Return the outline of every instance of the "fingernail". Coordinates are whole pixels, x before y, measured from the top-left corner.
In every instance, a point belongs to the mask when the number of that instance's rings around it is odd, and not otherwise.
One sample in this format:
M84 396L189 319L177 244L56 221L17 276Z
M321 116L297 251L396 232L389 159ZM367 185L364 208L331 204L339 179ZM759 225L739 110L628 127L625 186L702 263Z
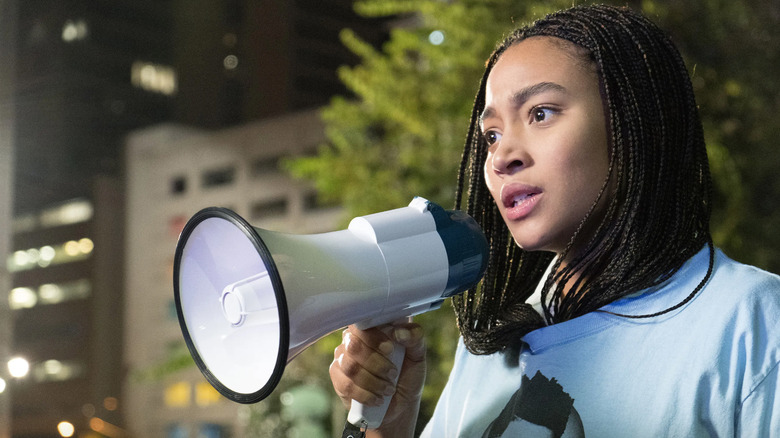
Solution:
M395 392L395 387L391 385L389 386L387 386L383 392L383 395L386 396L390 396L394 394Z
M394 332L395 337L399 342L403 342L407 341L412 338L411 337L411 333L408 329L404 328L397 328Z
M391 380L395 380L398 376L398 374L399 374L397 369L390 369L387 374L387 378Z
M388 355L393 352L394 348L393 343L389 341L385 341L381 343L380 343L378 347L380 352L386 355Z
M384 397L382 396L376 396L378 397L374 397L372 401L368 403L367 404L371 406L380 406L382 405L384 401Z

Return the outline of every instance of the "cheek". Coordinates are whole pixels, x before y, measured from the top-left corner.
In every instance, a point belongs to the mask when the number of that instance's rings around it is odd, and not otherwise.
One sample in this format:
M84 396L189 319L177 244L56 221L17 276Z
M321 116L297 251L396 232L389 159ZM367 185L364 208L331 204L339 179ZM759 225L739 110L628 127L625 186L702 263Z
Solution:
M561 173L588 185L596 185L598 190L607 177L609 163L606 138L602 131L597 130L590 135L571 136L565 143L571 145L567 154L561 154L557 157L556 164ZM580 132L589 132L584 130Z
M483 170L483 178L487 187L491 194L494 200L498 201L496 196L501 197L497 190L500 190L500 184L495 180L496 176L492 171L492 155L488 154Z

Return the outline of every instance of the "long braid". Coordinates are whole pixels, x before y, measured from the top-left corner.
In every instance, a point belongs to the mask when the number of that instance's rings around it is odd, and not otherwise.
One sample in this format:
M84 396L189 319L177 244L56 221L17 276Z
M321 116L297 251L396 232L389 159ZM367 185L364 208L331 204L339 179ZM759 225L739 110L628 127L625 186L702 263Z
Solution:
M674 310L692 299L704 286L712 271L713 251L709 229L712 189L702 129L685 64L671 41L653 23L628 9L597 5L574 7L548 16L511 34L490 56L475 101L458 178L456 208L461 208L465 191L467 210L487 232L491 261L482 283L454 300L458 323L468 349L477 355L499 351L517 342L522 335L546 324L568 320L600 308L614 300L665 281L706 244L710 250L710 267L707 274L683 302L657 313L646 315L621 315L634 318L648 318ZM549 253L524 251L515 244L482 178L488 147L479 130L479 115L484 110L486 79L503 52L524 39L537 36L556 37L597 68L609 137L609 174L615 186L611 188L608 179L560 257L555 262L542 288L544 319L526 302L554 257ZM597 201L607 195L604 218L598 223L590 225ZM560 262L575 245L584 248L565 266ZM592 239L581 243L584 226L596 226Z

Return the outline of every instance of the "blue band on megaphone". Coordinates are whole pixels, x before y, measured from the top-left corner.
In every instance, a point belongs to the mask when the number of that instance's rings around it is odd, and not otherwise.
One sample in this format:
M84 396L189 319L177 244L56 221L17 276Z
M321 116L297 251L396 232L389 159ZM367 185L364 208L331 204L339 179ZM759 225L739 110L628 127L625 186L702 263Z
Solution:
M440 206L429 201L428 208L434 219L438 233L445 247L448 259L449 267L448 281L442 296L444 298L456 295L476 285L482 277L487 267L489 253L487 241L481 229L474 219L462 211L454 210L445 210Z

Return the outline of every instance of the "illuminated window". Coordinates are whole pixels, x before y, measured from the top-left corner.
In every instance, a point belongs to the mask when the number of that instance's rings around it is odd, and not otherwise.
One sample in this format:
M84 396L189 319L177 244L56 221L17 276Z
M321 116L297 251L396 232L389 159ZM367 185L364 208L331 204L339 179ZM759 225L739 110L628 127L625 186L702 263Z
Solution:
M33 308L37 303L38 299L36 292L32 289L27 287L19 287L11 290L9 297L9 305L11 309Z
M92 218L94 211L92 203L87 200L73 200L62 205L42 211L40 217L41 225L45 227L51 227L79 223L87 221Z
M201 407L207 407L222 402L223 398L219 392L209 383L204 381L197 383L195 390L195 400L197 405Z
M92 240L88 238L82 238L78 240L73 240L57 245L48 245L38 248L32 248L25 250L19 250L10 255L7 260L7 267L10 272L18 272L51 265L80 261L89 258L94 248L94 244Z
M14 232L26 232L34 230L39 227L48 228L79 223L88 221L93 218L94 210L91 201L80 199L76 199L60 205L42 210L40 213L31 213L18 216L13 219L13 228Z
M91 295L92 289L91 281L87 279L81 279L79 280L57 284L44 284L40 286L38 292L41 304L56 304L61 302L87 298Z
M86 21L82 19L78 19L76 20L67 20L63 26L61 37L63 41L70 43L86 39L89 33L89 30Z
M165 405L174 408L181 408L190 406L191 392L191 383L183 381L172 384L165 388L164 397Z
M90 280L86 279L80 279L78 280L57 284L51 283L43 284L38 287L37 291L29 287L19 287L12 289L9 295L9 305L12 310L30 308L40 304L57 304L63 302L88 298L92 292L92 284Z
M131 71L131 81L134 86L152 92L167 95L174 95L177 91L177 76L175 70L171 67L141 61L137 61L132 64Z
M64 381L82 377L84 374L85 368L84 364L79 361L71 360L63 360L51 359L32 365L31 373L32 377L38 382L47 382Z

